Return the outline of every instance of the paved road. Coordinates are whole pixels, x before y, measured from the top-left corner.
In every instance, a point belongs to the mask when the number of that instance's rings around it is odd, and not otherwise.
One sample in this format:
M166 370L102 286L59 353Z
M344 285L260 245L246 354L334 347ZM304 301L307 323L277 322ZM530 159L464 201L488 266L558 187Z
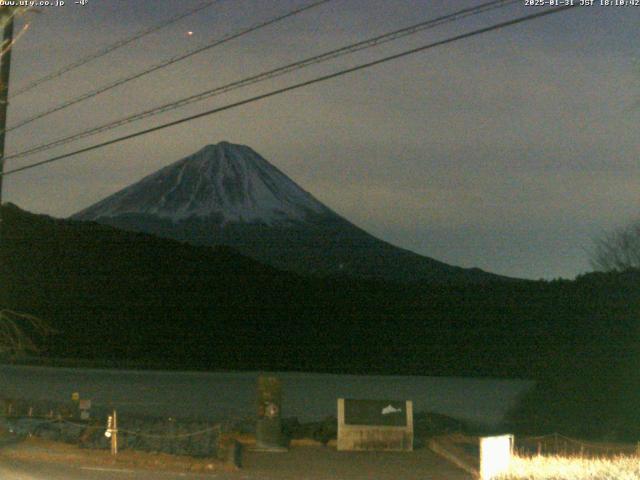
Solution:
M284 454L248 453L245 458L245 468L237 472L213 472L209 474L172 473L112 468L90 467L0 458L0 480L213 480L401 480L471 480L470 476L427 450L421 450L411 453L375 452L337 452L332 449L314 449L296 448Z
M213 480L241 480L249 478L241 472L237 473L214 473L205 475L201 474L175 473L166 473L154 471L138 471L123 469L85 467L7 459L1 459L0 464L0 479L5 480Z

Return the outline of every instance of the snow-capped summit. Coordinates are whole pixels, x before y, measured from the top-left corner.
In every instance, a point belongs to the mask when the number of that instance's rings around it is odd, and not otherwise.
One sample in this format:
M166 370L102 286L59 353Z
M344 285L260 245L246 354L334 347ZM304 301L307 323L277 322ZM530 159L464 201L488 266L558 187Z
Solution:
M304 220L309 214L334 215L331 211L252 149L247 146L221 142L216 145L211 145L156 172L75 215L76 219L90 220L134 214L151 215L176 222L192 217L214 218L223 225L230 222L259 223L270 225Z
M477 282L492 281L498 277L475 269L463 269L396 247L369 234L329 209L249 147L223 142L207 147L156 172L71 217L77 220L91 220L122 229L147 233L194 244L210 246L225 245L268 265L302 274L325 275L342 275L407 282Z

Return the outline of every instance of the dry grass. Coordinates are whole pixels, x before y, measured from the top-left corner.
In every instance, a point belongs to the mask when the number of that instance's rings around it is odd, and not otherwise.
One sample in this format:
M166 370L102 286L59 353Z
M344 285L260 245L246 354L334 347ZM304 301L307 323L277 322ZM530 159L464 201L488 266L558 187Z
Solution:
M549 456L536 456L530 457L514 456L511 461L509 474L500 478L504 480L634 480L640 479L640 458L636 456L619 456L607 458L592 458Z

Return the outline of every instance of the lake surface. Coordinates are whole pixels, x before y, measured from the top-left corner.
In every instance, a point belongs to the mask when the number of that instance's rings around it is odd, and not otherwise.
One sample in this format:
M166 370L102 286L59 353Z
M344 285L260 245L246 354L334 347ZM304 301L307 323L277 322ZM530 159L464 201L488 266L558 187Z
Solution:
M73 392L79 392L82 398L91 399L95 406L115 408L120 412L142 413L163 416L208 418L212 420L255 416L256 388L259 372L189 372L84 369L0 365L0 397L68 402ZM413 400L415 412L430 411L489 425L497 425L519 395L534 386L531 381L461 378L454 377L372 376L281 372L275 372L283 383L283 417L298 417L300 421L318 420L336 413L336 398L390 399Z

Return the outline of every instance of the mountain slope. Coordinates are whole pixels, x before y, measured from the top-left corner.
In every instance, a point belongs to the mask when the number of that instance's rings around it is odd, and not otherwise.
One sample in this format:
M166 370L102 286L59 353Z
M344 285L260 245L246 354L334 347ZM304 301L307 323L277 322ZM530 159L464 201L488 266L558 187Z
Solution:
M198 152L156 172L74 215L73 219L95 221L127 230L145 232L198 245L229 245L246 255L273 266L303 274L330 275L346 275L403 282L487 282L504 278L475 269L463 269L399 248L376 238L346 220L321 203L249 147L222 142L217 145L209 145Z

